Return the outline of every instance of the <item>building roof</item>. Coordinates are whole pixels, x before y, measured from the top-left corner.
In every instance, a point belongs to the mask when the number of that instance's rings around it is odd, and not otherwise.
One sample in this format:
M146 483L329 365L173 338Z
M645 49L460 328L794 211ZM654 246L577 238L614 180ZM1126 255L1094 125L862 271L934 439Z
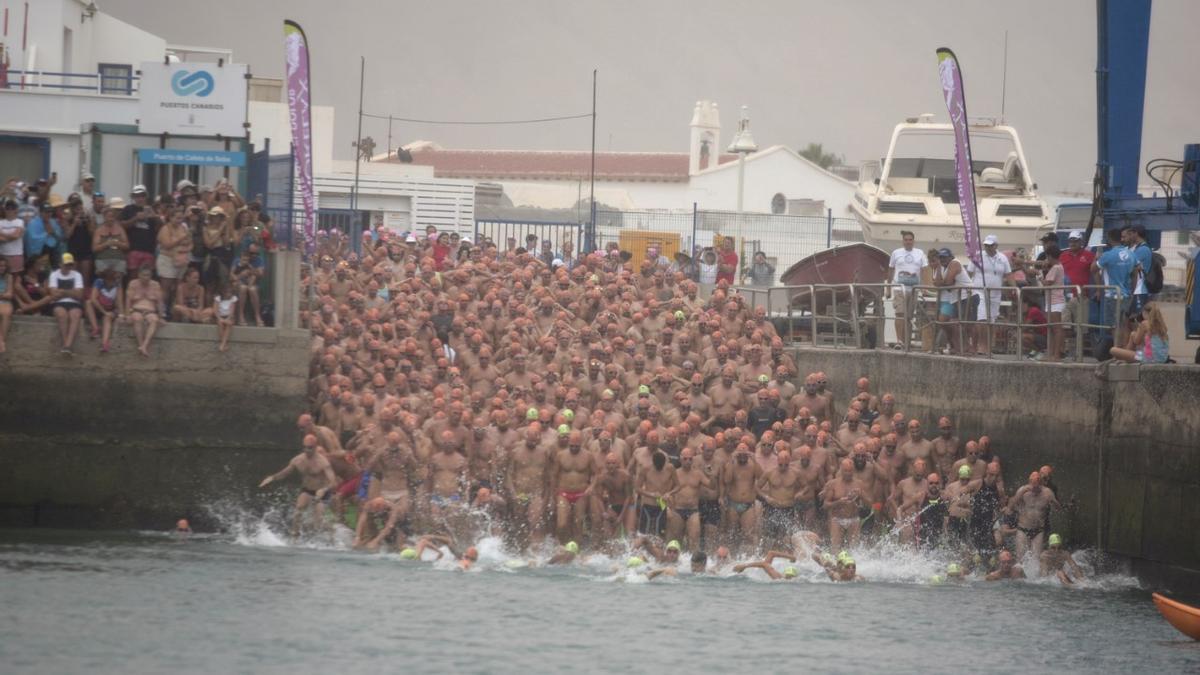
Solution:
M436 177L494 180L577 180L590 176L591 154L587 151L476 150L444 149L432 144L415 143L409 146L413 164L433 166ZM686 182L689 178L689 155L684 153L620 152L596 152L596 180L611 181ZM736 155L721 155L720 163L736 160ZM397 162L395 155L378 161Z

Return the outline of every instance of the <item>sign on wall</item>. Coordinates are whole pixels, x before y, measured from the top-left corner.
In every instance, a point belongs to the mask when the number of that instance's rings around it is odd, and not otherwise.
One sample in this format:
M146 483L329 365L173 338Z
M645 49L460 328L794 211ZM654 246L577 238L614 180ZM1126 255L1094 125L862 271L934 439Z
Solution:
M137 149L138 160L142 164L160 164L240 167L245 166L245 152L236 151L196 150L163 149Z
M141 66L139 120L139 132L149 134L166 133L180 135L243 137L245 133L247 89L245 64L181 63L143 62Z

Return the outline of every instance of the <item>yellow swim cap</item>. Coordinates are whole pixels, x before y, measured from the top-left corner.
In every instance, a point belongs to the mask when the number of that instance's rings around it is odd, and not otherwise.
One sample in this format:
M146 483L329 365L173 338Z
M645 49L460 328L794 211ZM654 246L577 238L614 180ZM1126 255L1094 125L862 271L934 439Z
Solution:
M574 541L569 541L564 547L565 550L573 554L578 554L579 550L579 545Z
M672 540L666 545L666 549L669 551L671 550L680 551L681 547L680 543L676 540Z
M643 565L645 561L641 558L637 556L631 556L627 561L627 567L631 568L635 568Z
M794 566L787 566L784 570L783 574L785 578L794 578L798 573L798 569Z
M956 563L951 563L947 565L946 574L948 576L956 576L961 574L961 567Z
M958 470L958 474L959 478L968 478L971 476L972 472L971 468L965 464L960 466Z
M539 416L538 410L534 407L527 408L526 417L527 420L537 420Z
M406 547L400 551L400 555L401 559L408 560L412 560L417 558L417 552L414 548Z
M945 581L945 577L936 574L930 577L930 584L940 584Z
M569 435L571 430L569 426L565 424L561 424L557 429L558 435Z
M569 409L564 409L561 414L566 421L570 422L574 420L575 414L573 410Z
M1049 535L1048 541L1048 545L1052 546L1061 545L1062 541L1060 534L1053 533Z

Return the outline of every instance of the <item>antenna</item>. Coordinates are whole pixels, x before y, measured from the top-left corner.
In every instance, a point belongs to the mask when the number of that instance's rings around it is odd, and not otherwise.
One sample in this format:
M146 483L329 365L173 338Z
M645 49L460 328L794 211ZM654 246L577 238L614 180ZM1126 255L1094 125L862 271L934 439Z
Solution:
M1002 125L1006 122L1005 118L1006 96L1007 72L1008 40L1008 31L1005 29L1004 36L1003 65L1002 84L1002 96L1000 122Z

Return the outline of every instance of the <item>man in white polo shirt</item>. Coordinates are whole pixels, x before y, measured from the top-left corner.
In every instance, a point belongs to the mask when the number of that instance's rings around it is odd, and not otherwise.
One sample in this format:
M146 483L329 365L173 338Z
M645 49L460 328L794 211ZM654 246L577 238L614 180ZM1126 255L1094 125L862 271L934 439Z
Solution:
M917 295L914 287L920 283L922 270L929 266L925 251L914 247L915 235L909 231L901 231L903 246L893 251L889 262L888 292L893 300L895 316L895 327L897 343L907 345L911 337L911 319L910 310L914 313L920 308L916 305Z
M971 276L973 285L978 289L976 294L980 296L977 319L981 323L977 325L976 343L977 353L990 354L992 350L988 340L988 331L992 328L989 324L995 322L998 316L1002 299L1001 289L1009 279L1012 273L1012 267L1006 256L998 251L998 239L993 235L988 235L983 239L982 272L972 261L968 265L968 271Z

